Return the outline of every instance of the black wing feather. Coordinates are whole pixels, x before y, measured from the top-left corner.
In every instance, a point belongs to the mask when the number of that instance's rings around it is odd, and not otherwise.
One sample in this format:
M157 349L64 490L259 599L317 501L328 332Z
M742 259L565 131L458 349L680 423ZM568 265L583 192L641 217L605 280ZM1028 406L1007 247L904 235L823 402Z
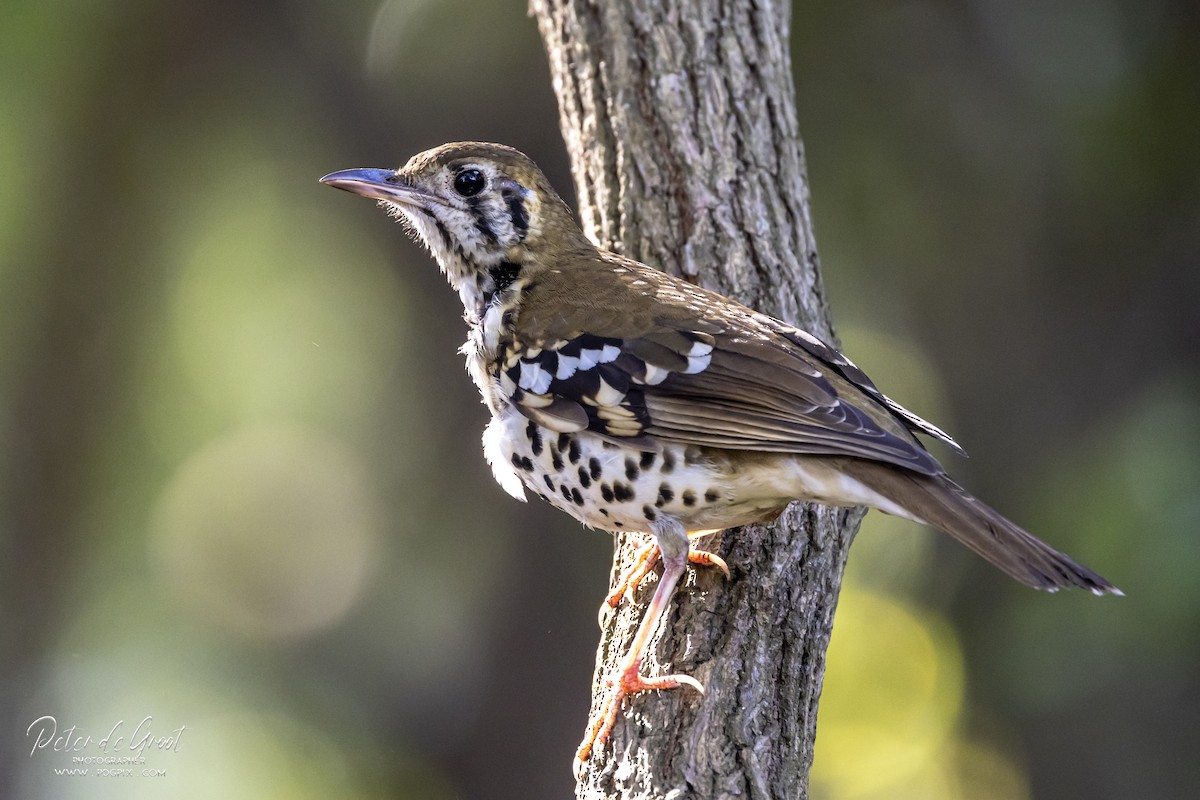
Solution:
M954 444L947 435L882 394L854 364L814 337L770 319L770 326L697 326L697 331L661 326L636 338L613 338L584 333L571 339L532 343L523 351L501 353L501 387L523 414L556 430L585 430L641 448L652 446L653 439L732 449L852 456L886 462L928 475L942 475L941 467L912 434L916 430Z

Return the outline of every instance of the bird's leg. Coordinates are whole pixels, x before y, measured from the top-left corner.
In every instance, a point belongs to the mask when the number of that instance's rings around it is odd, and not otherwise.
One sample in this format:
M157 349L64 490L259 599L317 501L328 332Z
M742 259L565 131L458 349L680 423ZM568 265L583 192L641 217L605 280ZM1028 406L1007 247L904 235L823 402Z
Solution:
M668 689L687 684L703 694L703 686L691 676L678 674L650 678L641 676L640 671L650 639L667 609L676 586L686 567L691 553L688 536L677 521L660 518L660 523L655 526L655 544L649 545L662 557L664 568L656 590L632 641L628 652L615 671L606 681L611 687L598 711L591 719L587 733L576 754L577 760L581 764L587 760L596 744L602 744L611 733L626 696L652 689ZM718 557L707 554L703 563L723 563ZM644 576L650 567L646 567L639 578ZM643 556L639 552L639 564Z
M640 546L630 567L626 569L606 598L600 609L600 625L604 625L604 619L608 610L616 608L624 596L635 593L641 582L651 571L659 559L659 550L657 542L649 542ZM731 577L728 566L724 560L711 551L694 548L689 545L687 559L689 563L705 566L714 566L721 570L727 580ZM687 533L689 539L713 533L713 529Z
M647 574L653 569L659 558L659 549L657 543L652 541L642 544L639 548L630 567L622 573L615 586L606 598L600 609L601 625L604 626L604 616L609 609L615 609L625 595L634 593Z

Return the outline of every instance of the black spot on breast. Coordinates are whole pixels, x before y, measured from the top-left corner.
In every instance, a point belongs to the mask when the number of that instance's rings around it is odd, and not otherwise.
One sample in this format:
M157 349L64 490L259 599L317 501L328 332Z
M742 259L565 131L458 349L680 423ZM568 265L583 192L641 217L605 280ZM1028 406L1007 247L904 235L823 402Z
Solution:
M600 515L607 517L609 516L609 512L605 509L601 507L598 511Z
M560 487L560 491L562 495L567 501L571 501L572 497L571 489L564 483Z
M659 508L671 501L674 497L674 491L668 484L664 483L660 485L656 504Z
M530 458L526 456L521 456L518 454L514 453L511 460L514 466L515 467L524 471L533 471L533 464Z
M555 485L553 481L548 473L543 474L544 483L551 491L555 490Z
M586 489L591 485L591 476L585 467L580 466L578 470L578 474L581 486Z
M704 498L707 503L714 503L720 498L720 494L715 488L710 488L704 493Z
M648 451L642 453L639 463L640 468L644 470L649 468L653 465L656 456L654 452Z
M607 483L602 483L600 487L602 497L605 502L613 502L615 497L612 487Z
M694 491L689 488L682 493L682 501L685 506L692 507L696 504L696 495Z
M568 458L572 464L578 463L581 456L579 444L576 439L572 438L570 441L568 449Z
M637 465L632 458L627 458L625 461L625 476L631 481L636 479L640 473Z
M654 507L648 505L644 505L642 511L644 517L649 521L655 521L657 517L657 513Z
M591 457L588 463L588 468L590 473L590 477L594 480L599 480L601 473L601 469L600 464L597 458Z
M571 489L571 500L578 506L582 506L584 503L583 497L578 487Z
M631 487L618 481L613 483L613 493L617 502L626 502L633 499L634 493Z
M663 458L660 470L662 474L668 474L672 473L675 466L675 458L671 450L665 449L663 452Z
M553 469L557 472L561 472L564 467L564 462L559 452L556 450L552 452L552 463Z
M543 441L539 427L535 422L531 421L527 424L526 435L530 442L532 453L536 456L541 454L543 450Z
M565 452L573 438L567 433L560 433L557 438L556 443L556 450L560 452Z
M503 261L489 268L488 272L492 279L495 293L500 293L506 289L519 277L521 270L520 265L509 261Z

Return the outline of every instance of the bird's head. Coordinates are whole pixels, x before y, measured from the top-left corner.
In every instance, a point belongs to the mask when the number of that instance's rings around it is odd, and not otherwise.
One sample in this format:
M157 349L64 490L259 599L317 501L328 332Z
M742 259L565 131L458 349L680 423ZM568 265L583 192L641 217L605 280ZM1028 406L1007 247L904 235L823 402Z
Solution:
M352 169L327 174L320 182L374 199L405 223L413 236L427 246L452 284L460 293L477 288L486 294L497 269L519 270L560 248L590 247L567 208L531 159L513 148L492 143L464 142L443 145L416 155L398 169Z

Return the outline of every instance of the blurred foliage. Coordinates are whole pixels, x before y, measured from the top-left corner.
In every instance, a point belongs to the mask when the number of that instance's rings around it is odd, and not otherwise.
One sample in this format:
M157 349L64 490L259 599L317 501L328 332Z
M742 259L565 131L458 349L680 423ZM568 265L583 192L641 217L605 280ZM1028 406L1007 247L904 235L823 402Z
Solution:
M8 1L0 12L0 591L0 795L19 797L552 797L570 792L569 754L582 731L610 542L541 507L512 504L491 481L476 441L486 417L456 355L461 310L431 263L383 215L315 183L333 168L392 165L437 142L479 137L529 151L568 197L570 183L541 46L522 2L274 0L265 4ZM793 16L795 73L825 277L845 349L888 393L952 431L976 457L968 463L936 450L973 490L1124 587L1125 600L1030 593L919 526L872 513L854 546L829 660L813 784L814 798L1184 798L1195 792L1200 698L1200 491L1200 262L1200 17L1191 3L977 1L973 3L796 4ZM158 735L185 726L177 752L146 752L162 779L56 776L70 754L30 751L29 723L45 713L96 737L152 714Z

